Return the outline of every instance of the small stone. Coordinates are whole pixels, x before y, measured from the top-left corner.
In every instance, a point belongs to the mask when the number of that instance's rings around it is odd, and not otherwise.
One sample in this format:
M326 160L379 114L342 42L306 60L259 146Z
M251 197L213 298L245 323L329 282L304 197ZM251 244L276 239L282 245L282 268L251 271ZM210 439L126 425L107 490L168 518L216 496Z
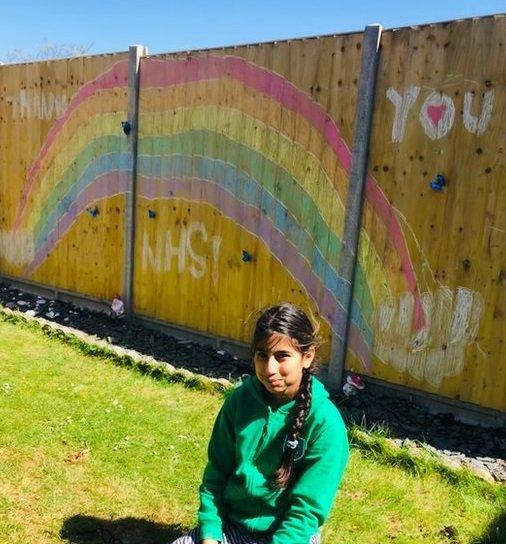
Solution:
M17 303L18 306L24 306L29 305L29 303L23 300L18 300Z
M485 464L478 460L474 458L469 458L468 461L468 466L471 468L481 469L485 468Z
M224 378L216 378L212 380L217 384L218 384L224 388L227 388L231 386L232 385L230 381Z
M30 317L35 317L37 314L38 313L34 310L28 310L25 312L25 316L26 315Z
M441 460L442 464L454 470L458 470L461 469L462 465L457 461L453 459L442 457Z
M396 449L397 448L400 446L399 440L397 439L385 438L386 442L392 446L392 447Z
M500 466L494 466L489 468L490 471L495 480L501 482L506 482L506 470L501 468Z
M476 466L469 465L471 472L480 478L490 483L495 483L495 479L493 475L485 468L476 467Z
M449 526L445 526L439 533L439 535L448 539L455 540L458 534L457 530L454 526L450 525Z

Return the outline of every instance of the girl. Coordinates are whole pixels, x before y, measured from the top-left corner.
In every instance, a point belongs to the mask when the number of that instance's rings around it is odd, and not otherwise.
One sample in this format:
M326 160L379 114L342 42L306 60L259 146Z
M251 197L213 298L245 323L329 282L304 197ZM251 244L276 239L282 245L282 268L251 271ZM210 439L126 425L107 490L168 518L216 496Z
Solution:
M173 544L316 544L321 542L320 529L328 514L348 460L349 452L346 430L338 410L329 399L323 384L311 375L316 346L316 329L303 311L290 303L268 308L257 321L253 337L253 358L255 375L248 378L227 397L216 419L208 449L208 460L200 490L199 526L177 539Z

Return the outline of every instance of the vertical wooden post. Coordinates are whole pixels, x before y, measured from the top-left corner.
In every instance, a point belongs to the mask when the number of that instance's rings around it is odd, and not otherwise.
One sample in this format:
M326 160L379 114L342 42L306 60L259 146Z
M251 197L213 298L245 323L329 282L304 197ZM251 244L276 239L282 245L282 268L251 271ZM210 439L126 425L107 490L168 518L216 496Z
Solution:
M346 315L346 319L341 329L337 331L332 340L331 353L328 375L328 386L332 389L338 389L341 384L345 362L351 318L355 269L356 267L363 201L363 195L366 181L369 146L379 55L379 47L382 29L381 25L376 24L366 26L362 44L362 55L356 114L355 118L351 168L345 214L345 221L339 268L339 276L343 279L344 291L342 302Z
M127 317L132 315L133 297L134 255L135 230L136 189L137 167L138 118L139 109L140 59L147 54L147 48L141 45L135 45L129 47L129 71L128 94L128 115L127 119L129 131L127 135L128 149L130 156L130 173L128 186L125 198L125 224L124 247L123 292L123 300Z

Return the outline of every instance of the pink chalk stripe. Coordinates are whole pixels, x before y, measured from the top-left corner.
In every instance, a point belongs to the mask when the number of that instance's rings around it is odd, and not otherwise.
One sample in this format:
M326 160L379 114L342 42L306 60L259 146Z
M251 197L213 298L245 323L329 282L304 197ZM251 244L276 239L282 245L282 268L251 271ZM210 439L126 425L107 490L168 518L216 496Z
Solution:
M254 236L262 239L281 263L290 262L289 272L299 282L317 305L321 314L329 323L336 335L345 318L344 311L339 301L315 274L308 262L302 258L298 250L274 225L270 219L257 208L238 200L223 188L205 179L174 177L163 179L138 176L138 196L148 199L177 198L209 203L240 225ZM359 328L352 322L351 327L355 334L350 338L350 346L361 360L367 370L371 372L371 349L366 343Z
M348 172L351 167L351 154L346 144L340 135L338 127L322 106L312 101L310 97L302 92L292 83L282 76L253 64L240 57L228 56L204 55L206 56L189 56L186 60L146 58L142 60L142 73L141 78L142 88L157 87L163 87L186 83L192 83L203 80L224 78L228 77L239 81L251 88L275 99L288 109L301 115L319 130L328 142L338 157L340 162Z
M205 55L206 56L189 56L186 60L145 58L142 62L141 82L143 87L160 87L203 80L230 77L243 82L252 88L276 99L287 108L298 113L314 125L323 134L348 174L351 167L351 153L340 133L336 124L321 105L314 102L294 85L278 74L270 72L239 57L227 56ZM372 176L367 176L365 196L372 204L376 212L387 227L391 241L400 259L409 289L415 296L415 326L418 330L425 322L422 305L418 294L416 276L400 224L387 198ZM83 86L76 94L64 114L53 126L36 160L30 169L23 191L14 228L18 228L22 219L22 215L35 176L38 172L43 158L59 131L79 104L99 89L118 86L118 79L123 77L125 85L127 78L127 61L121 61L95 80Z
M321 105L315 102L282 76L255 65L240 57L228 56L204 55L206 56L189 56L185 60L148 58L142 60L142 87L163 87L209 79L218 79L224 77L235 79L256 90L279 101L283 106L299 114L310 122L325 138L348 174L351 169L352 155L335 122ZM399 256L408 287L415 297L415 310L414 325L418 331L425 323L425 317L418 292L416 276L400 223L386 196L373 177L368 174L366 182L365 198L370 201L376 213L387 227L392 244Z
M73 97L62 115L55 122L52 126L44 143L37 155L28 172L26 180L23 189L14 225L14 229L19 228L26 205L27 199L30 192L36 176L40 169L43 159L53 144L58 134L71 116L84 101L100 90L126 86L128 82L128 60L117 62L108 70L93 80L80 87Z
M126 192L129 178L129 173L124 171L111 171L98 177L82 191L73 202L69 209L59 220L56 226L50 233L45 243L36 253L33 260L27 268L25 272L28 276L32 275L36 269L45 259L70 228L82 211L92 202Z
M394 209L388 201L385 195L372 176L367 174L365 190L365 198L370 201L375 211L385 224L388 230L393 246L395 247L400 258L401 264L409 289L414 294L414 309L413 324L416 330L420 330L425 324L425 316L417 288L417 282L413 265L412 264L404 235Z

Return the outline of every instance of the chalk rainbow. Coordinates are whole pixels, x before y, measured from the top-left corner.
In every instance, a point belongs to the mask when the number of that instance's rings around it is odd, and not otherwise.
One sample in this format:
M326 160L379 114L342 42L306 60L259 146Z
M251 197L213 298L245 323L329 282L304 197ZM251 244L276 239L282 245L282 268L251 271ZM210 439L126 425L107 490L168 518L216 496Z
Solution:
M237 56L198 53L183 59L145 58L141 65L141 98L138 151L138 197L146 199L181 199L209 204L269 246L270 251L301 285L316 304L332 330L336 331L344 318L342 303L343 281L338 272L347 185L340 180L346 179L351 167L351 153L336 124L322 106L284 77ZM128 79L128 62L120 61L93 81L80 88L61 117L56 121L27 175L15 221L15 228L32 231L34 241L34 258L26 267L25 273L29 278L53 250L90 203L126 192L130 162L125 137L118 129L127 112L110 112L108 97L119 89L125 90ZM356 279L356 296L353 302L350 348L370 370L373 336L371 328L372 313L388 285L388 275L379 258L373 259L366 275L361 254ZM415 297L415 329L424 323L414 268L402 229L386 197L372 176L367 176L365 199L387 231L392 249L397 256L408 288ZM362 252L376 252L365 229L360 235Z

